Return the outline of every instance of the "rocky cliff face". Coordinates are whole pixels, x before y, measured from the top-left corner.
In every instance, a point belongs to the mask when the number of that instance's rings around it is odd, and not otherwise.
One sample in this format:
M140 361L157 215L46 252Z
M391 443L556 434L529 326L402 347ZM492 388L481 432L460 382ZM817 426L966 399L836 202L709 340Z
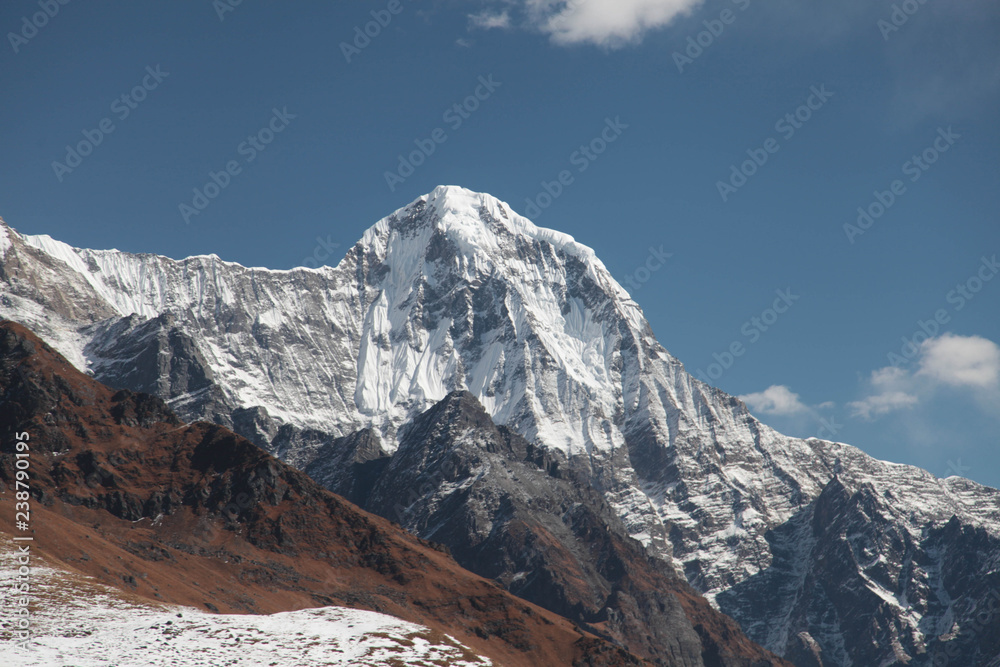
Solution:
M211 256L176 261L157 256L74 249L45 237L24 237L4 228L0 248L10 277L0 284L0 315L34 326L76 364L112 386L154 390L186 419L205 418L233 428L288 462L337 487L336 475L358 480L359 495L405 441L407 424L456 389L471 393L492 419L588 480L630 535L733 617L765 646L807 665L819 652L825 665L843 665L898 660L927 661L934 646L958 647L954 625L979 599L971 588L941 578L940 550L914 562L887 537L864 549L848 539L860 614L885 616L868 634L857 632L848 608L827 603L798 572L816 569L817 581L828 584L817 550L790 547L785 534L798 531L835 476L851 498L867 491L880 499L879 517L892 526L896 540L917 545L953 521L994 541L1000 532L1000 493L959 478L940 480L916 468L878 461L843 443L787 438L757 421L740 401L692 378L655 338L641 311L590 250L558 232L538 228L490 196L450 187L437 189L371 227L336 267L275 271L242 267ZM54 286L67 284L96 306L87 316L59 302ZM766 590L785 569L780 608L740 602ZM985 581L994 567L986 556L966 563L970 580ZM883 559L912 578L873 577L870 569ZM346 449L335 443L344 437L366 440Z
M399 446L391 457L368 459L369 473L324 477L321 469L310 472L337 492L351 493L362 507L399 522L414 534L446 545L459 563L478 574L496 581L513 593L572 620L588 630L624 646L658 665L777 665L776 658L748 642L732 621L713 609L661 559L650 557L640 543L629 537L623 524L601 494L590 485L587 473L562 454L538 448L510 430L495 425L478 401L466 391L456 391L403 427ZM359 451L356 442L339 438L322 459L341 461ZM360 432L359 441L370 442L368 432ZM369 491L358 494L360 479Z
M215 612L266 613L332 605L362 608L394 615L454 636L500 664L534 666L539 664L620 667L644 664L639 658L459 567L440 547L423 541L321 488L314 481L224 428L207 423L183 424L158 397L108 389L77 371L39 339L20 326L6 321L0 328L0 490L8 504L14 485L15 432L29 434L33 554L95 577L129 593ZM143 664L142 655L129 664Z
M852 491L835 476L815 499L787 522L769 533L773 556L770 567L716 596L721 609L734 617L761 619L745 627L749 635L761 644L788 647L784 653L801 665L811 664L804 654L820 653L823 664L885 664L887 646L899 665L995 665L1000 657L1000 543L989 531L964 525L957 517L927 525L919 534L905 529L906 519L891 489L879 489L867 483ZM825 630L822 636L843 638L815 652L812 635L818 627Z

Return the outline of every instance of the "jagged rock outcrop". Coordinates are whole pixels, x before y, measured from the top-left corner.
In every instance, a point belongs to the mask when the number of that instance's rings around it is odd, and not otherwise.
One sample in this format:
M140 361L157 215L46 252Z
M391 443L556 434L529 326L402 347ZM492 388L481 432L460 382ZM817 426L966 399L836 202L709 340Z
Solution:
M375 446L368 431L358 433L370 452L377 453L378 470L367 494L354 496L359 505L397 522L418 536L444 544L460 564L483 576L496 580L511 592L574 621L660 665L776 665L776 659L744 639L734 623L714 610L683 581L666 561L650 556L639 542L630 538L623 524L601 494L591 486L586 471L576 470L563 454L540 449L507 428L495 425L478 401L468 391L455 391L403 428L398 449L387 460ZM357 490L357 479L344 475L324 477L316 469L311 472L338 493ZM339 460L358 450L355 442L339 438L319 460Z

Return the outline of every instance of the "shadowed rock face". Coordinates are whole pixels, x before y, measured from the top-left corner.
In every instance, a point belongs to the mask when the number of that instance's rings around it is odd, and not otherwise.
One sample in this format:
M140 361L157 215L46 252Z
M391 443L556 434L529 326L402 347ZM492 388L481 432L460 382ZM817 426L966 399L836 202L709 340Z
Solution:
M387 613L452 634L484 655L509 665L595 665L614 667L643 664L640 659L546 611L514 597L492 583L462 569L438 547L418 539L386 521L362 511L225 428L205 423L185 425L158 398L128 391L112 391L80 373L23 327L8 322L0 324L0 487L9 495L13 481L15 432L30 434L33 548L47 557L131 592L163 601L198 606L212 611L273 612L322 605L352 606Z
M319 448L314 462L305 468L305 472L315 479L323 479L327 488L336 489L338 494L359 505L368 498L374 485L390 460L390 455L382 449L380 440L375 432L369 429L364 429L350 435L335 439Z
M891 493L866 486L853 493L835 476L819 497L789 521L768 534L775 557L770 567L718 596L717 601L724 612L746 617L751 607L755 616L766 620L746 629L753 640L773 646L784 641L783 653L797 665L879 664L885 644L894 648L902 665L995 665L1000 657L1000 540L983 530L965 526L955 517L942 526L929 525L917 539L900 529ZM820 648L805 629L823 624L836 625L837 633L854 641ZM897 620L901 610L919 613L925 622L923 642ZM884 597L875 596L870 581L892 594ZM801 629L787 635L786 628Z
M363 478L371 490L358 496L358 479L342 474L342 463L327 468L316 465L307 470L336 492L353 493L360 506L398 522L418 536L445 544L459 563L480 575L496 580L511 592L574 621L590 631L628 647L632 651L661 665L776 665L785 663L745 640L735 623L712 609L664 561L649 556L641 544L631 538L603 496L590 485L586 472L574 469L564 456L537 448L507 428L496 426L472 394L457 390L405 427L397 451L388 459L365 432L329 443L319 461L355 461L361 448L371 474Z

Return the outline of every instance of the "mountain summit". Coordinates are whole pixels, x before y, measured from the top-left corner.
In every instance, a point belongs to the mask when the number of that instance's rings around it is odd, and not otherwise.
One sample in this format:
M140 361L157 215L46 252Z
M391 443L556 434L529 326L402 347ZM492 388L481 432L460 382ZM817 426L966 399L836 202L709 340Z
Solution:
M533 445L565 457L564 466L599 492L628 533L736 620L753 640L782 655L821 655L824 665L883 664L897 659L915 666L956 647L974 665L984 633L970 629L977 604L985 604L1000 542L1000 492L957 477L941 480L921 469L879 461L846 444L786 437L756 420L741 401L696 379L658 342L640 309L591 251L565 234L537 227L494 197L454 187L440 187L373 225L335 267L278 271L243 267L209 255L184 259L72 248L49 238L0 229L0 315L30 326L80 368L109 385L157 394L187 420L204 419L229 427L298 468L320 470L335 441L364 442L364 451L389 456L406 440L410 422L454 391L468 392L494 421ZM973 532L989 550L963 553ZM962 573L953 571L961 552Z
M621 326L653 340L639 309L591 251L563 233L539 228L495 198L455 187L441 187L370 227L337 267L280 271L246 268L207 255L176 261L157 256L75 249L45 236L21 237L3 229L0 253L13 249L11 263L14 291L32 285L22 296L47 306L48 313L34 313L41 333L59 339L66 326L50 326L53 314L65 317L71 328L81 320L105 323L110 315L131 320L97 328L89 340L53 341L69 358L105 379L122 334L166 314L176 319L185 334L208 327L217 331L217 346L197 350L217 375L215 383L227 407L259 407L278 423L344 435L366 426L378 429L391 450L397 427L456 388L469 388L499 423L516 425L530 436L572 453L623 446L625 440L608 417L617 409L615 352L602 343ZM45 274L17 275L22 254L48 267L53 261L70 269L56 284L45 283ZM219 407L186 388L187 414L212 418ZM269 347L275 338L288 345L301 332L301 348L294 356ZM32 304L18 299L8 311L14 319L24 319ZM548 383L544 367L561 367L560 387ZM334 392L315 390L333 383Z

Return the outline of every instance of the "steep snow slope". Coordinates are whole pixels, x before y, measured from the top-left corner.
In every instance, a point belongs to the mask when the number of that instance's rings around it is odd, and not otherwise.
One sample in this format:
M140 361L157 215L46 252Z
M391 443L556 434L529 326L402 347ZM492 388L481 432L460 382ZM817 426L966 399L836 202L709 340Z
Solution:
M776 549L766 534L807 510L830 482L838 458L843 468L838 480L853 493L867 487L893 496L885 511L900 532L918 541L929 526L941 526L954 516L964 525L1000 533L1000 497L996 491L956 478L940 480L917 468L878 461L845 444L785 437L757 421L740 401L696 380L658 343L641 311L590 250L563 233L538 228L495 198L454 187L440 187L371 227L337 267L275 271L245 268L210 255L177 261L157 256L74 249L44 237L24 237L4 228L4 283L0 314L35 328L105 382L157 392L188 418L206 418L231 426L299 467L310 464L324 443L370 426L380 435L386 450L395 450L399 427L456 388L468 389L495 419L533 441L560 450L585 468L632 533L658 555L669 559L710 599L771 567ZM52 293L63 283L93 306L86 316ZM921 612L897 612L893 618L920 636L928 631ZM842 632L817 625L817 641L833 646ZM791 627L772 635L775 642L794 633Z
M572 453L623 445L623 439L604 413L616 403L614 352L603 343L621 321L634 330L643 326L641 312L588 249L560 233L538 228L495 199L456 188L442 188L371 227L338 267L285 272L247 269L212 256L175 261L156 256L73 249L46 236L23 237L23 243L63 263L116 314L147 319L169 312L183 321L181 328L196 335L201 351L233 406L262 406L278 421L344 435L363 426L374 426L389 436L410 416L428 407L460 385L476 393L499 423L519 423L530 436ZM69 341L68 358L79 360L84 352ZM560 366L560 378L544 372L546 363ZM616 311L614 321L600 315L607 309ZM520 381L506 377L514 372L526 376ZM10 315L24 317L23 310L9 309Z

